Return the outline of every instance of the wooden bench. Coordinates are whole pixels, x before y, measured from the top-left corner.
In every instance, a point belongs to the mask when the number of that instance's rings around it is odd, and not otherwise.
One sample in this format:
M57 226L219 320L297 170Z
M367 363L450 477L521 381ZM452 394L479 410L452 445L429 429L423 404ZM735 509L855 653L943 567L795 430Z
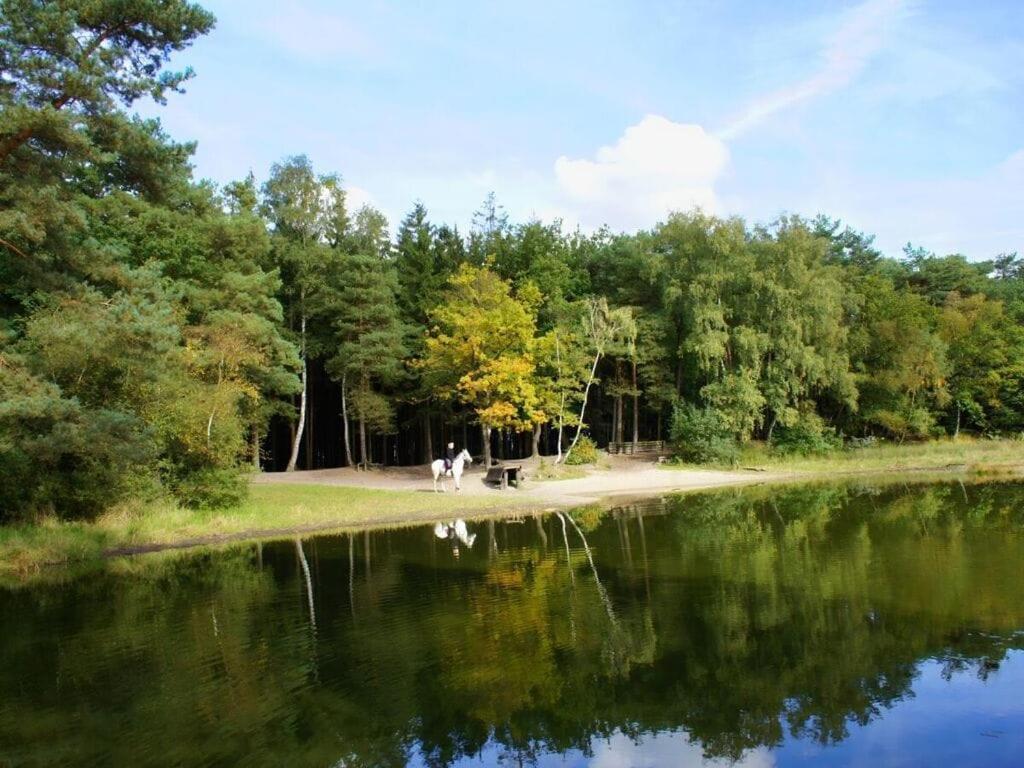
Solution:
M522 471L522 466L515 466L497 465L489 468L483 482L500 486L501 490L506 490L510 483L518 489Z
M609 454L624 455L653 455L658 456L666 454L665 441L661 440L654 441L638 441L635 445L632 441L616 442L610 442L607 449Z

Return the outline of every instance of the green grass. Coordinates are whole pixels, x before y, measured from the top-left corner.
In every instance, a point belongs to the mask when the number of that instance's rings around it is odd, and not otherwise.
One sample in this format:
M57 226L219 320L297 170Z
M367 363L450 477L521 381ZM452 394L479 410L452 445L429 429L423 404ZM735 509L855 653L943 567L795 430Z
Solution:
M508 507L509 498L499 495L471 496L295 484L253 485L248 500L235 507L218 510L190 510L171 504L123 505L88 523L59 522L51 519L0 527L0 577L31 573L50 564L73 565L102 558L106 552L156 544L171 544L192 541L216 541L217 537L280 535L294 529L324 529L430 520L456 513L467 515Z
M849 448L823 455L803 456L777 454L762 444L754 443L745 445L737 467L771 470L833 474L893 471L953 469L971 473L997 474L1024 466L1024 441L1012 439L975 439L962 437L956 440L947 439L915 444L882 443L862 448Z
M551 461L542 459L530 474L529 480L541 482L583 478L587 475L588 465L574 465L556 464Z
M31 523L0 526L0 581L20 578L53 564L77 566L102 562L106 552L187 542L214 544L230 537L278 538L293 530L325 530L368 525L395 525L458 515L467 516L500 510L509 512L509 497L499 494L476 496L294 484L253 485L249 498L238 506L222 510L187 510L171 503L123 505L88 523L73 523L44 519ZM846 450L823 456L780 456L759 445L747 446L738 467L808 474L808 478L828 479L839 475L946 469L977 475L1019 474L1024 464L1024 440L972 440L966 438L902 446L890 444ZM551 479L564 479L583 475L583 468L559 467ZM530 497L519 498L519 506L530 506Z

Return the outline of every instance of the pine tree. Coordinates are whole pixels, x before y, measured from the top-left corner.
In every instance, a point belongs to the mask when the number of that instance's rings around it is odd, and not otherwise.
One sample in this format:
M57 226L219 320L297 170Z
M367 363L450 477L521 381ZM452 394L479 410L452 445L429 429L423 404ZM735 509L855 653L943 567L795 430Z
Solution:
M339 287L332 310L333 353L327 366L335 378L353 382L352 406L359 425L360 461L364 468L368 465L367 430L388 434L393 428L393 408L381 389L395 384L404 376L403 362L407 354L405 343L405 329L399 318L397 299L397 281L393 267L375 254L349 254L339 261L332 282Z

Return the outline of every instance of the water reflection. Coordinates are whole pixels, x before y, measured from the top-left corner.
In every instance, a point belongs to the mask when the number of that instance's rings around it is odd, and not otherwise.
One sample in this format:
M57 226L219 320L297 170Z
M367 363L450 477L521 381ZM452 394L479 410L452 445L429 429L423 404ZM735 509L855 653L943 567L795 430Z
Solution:
M443 522L437 526L246 546L211 556L152 558L127 565L136 572L0 593L0 763L172 765L687 765L706 759L744 765L894 761L899 753L922 762L1012 766L1024 745L1024 652L1024 487L952 484L905 489L802 488L733 491L508 522Z

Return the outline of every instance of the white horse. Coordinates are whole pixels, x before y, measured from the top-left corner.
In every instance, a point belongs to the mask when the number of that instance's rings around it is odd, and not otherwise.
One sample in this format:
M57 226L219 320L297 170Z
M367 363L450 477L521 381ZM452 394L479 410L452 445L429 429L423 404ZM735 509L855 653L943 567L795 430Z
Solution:
M461 478L466 464L472 464L472 460L471 456L467 450L463 449L454 459L450 473L454 480L455 487L457 491L461 491ZM444 459L438 459L432 462L431 467L434 485L434 493L438 490L437 486L438 478L441 477L442 491L447 492L445 480Z

